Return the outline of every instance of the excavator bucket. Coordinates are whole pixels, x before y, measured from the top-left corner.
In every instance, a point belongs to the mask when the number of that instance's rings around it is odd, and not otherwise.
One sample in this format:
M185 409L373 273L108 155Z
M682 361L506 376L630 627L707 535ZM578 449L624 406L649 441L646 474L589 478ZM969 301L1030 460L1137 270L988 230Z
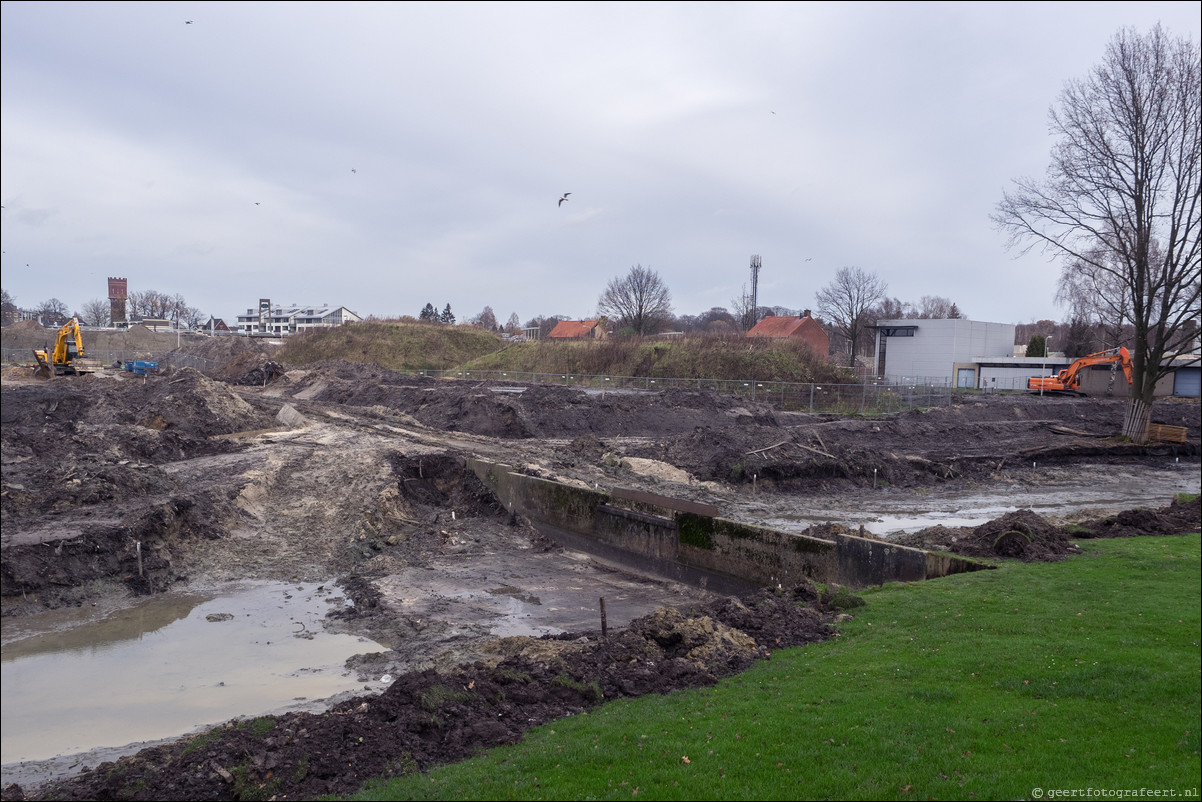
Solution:
M34 356L37 363L33 370L33 377L37 379L47 380L51 378L53 373L44 353L34 350Z

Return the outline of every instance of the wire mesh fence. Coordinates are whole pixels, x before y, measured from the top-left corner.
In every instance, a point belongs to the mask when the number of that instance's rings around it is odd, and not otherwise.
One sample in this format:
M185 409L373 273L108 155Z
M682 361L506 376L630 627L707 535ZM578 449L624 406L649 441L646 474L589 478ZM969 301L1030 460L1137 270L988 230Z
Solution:
M850 415L885 415L909 409L951 405L954 395L969 392L935 381L886 382L873 380L852 384L813 383L696 378L634 377L569 373L544 373L490 370L413 370L400 372L434 378L506 385L550 384L578 388L593 393L634 393L673 390L704 390L741 397L787 411ZM88 357L106 365L133 360L156 360L162 369L194 368L203 372L219 368L221 364L205 358L172 351L98 350L88 351ZM2 359L7 364L33 364L32 353L25 349L3 349Z
M425 370L412 373L436 378L468 380L493 384L552 384L579 388L596 393L617 392L650 392L670 390L708 390L724 394L739 396L784 410L823 413L882 415L912 408L950 405L955 394L965 392L945 384L912 382L900 383L869 381L853 384L810 383L694 378L632 377L567 373L550 374L514 371L462 370L447 371Z
M87 359L105 365L112 365L118 362L123 363L136 360L155 361L161 365L177 369L187 367L203 371L219 367L218 363L205 358L173 351L152 351L132 349L121 350L111 349L89 349L86 355ZM35 361L31 349L21 349L3 348L0 357L5 365L34 365Z

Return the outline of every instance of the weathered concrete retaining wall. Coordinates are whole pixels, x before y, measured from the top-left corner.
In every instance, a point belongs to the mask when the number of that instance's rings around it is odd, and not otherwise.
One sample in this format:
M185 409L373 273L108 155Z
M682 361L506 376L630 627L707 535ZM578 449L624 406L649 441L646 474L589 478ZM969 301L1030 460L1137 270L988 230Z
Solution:
M472 459L467 464L511 512L525 516L539 528L569 545L635 569L649 570L660 575L729 592L748 586L792 585L804 578L821 583L837 583L857 588L893 581L915 581L992 567L986 564L949 555L935 554L874 539L838 534L830 539L786 532L679 509L697 505L673 504L677 509L647 503L646 493L636 501L638 509L625 508L613 502L630 498L628 493L614 494L513 473L507 465Z

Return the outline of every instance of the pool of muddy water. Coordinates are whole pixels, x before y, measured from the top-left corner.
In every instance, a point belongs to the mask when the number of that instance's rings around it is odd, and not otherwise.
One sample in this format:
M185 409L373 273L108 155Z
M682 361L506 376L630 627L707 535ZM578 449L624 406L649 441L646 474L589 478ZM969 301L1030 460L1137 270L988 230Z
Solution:
M1125 509L1162 507L1168 505L1176 493L1197 493L1202 476L1199 464L1167 463L1164 467L1080 466L1068 470L1060 468L1034 469L1025 482L950 489L935 489L925 493L910 491L896 493L885 487L848 496L809 499L805 508L764 515L763 525L797 533L815 524L831 522L854 528L861 526L869 533L885 539L939 525L947 527L975 527L1020 509L1028 509L1046 518L1101 517Z
M248 582L217 588L203 595L161 595L95 620L77 610L56 611L4 624L2 654L2 737L0 743L3 764L42 760L59 755L172 737L233 718L296 707L363 686L343 665L351 655L384 650L383 646L361 638L324 632L321 622L332 607L349 604L333 585Z

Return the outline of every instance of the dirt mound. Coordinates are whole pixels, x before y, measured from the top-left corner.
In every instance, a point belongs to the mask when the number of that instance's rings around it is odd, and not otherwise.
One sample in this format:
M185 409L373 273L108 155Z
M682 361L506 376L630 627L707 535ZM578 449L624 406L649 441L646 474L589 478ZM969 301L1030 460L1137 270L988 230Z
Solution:
M1145 535L1176 535L1197 532L1202 526L1202 496L1187 502L1175 502L1158 510L1144 509L1125 510L1115 515L1101 519L1081 522L1073 527L1072 533L1075 538L1100 538L1131 537Z
M970 537L959 541L954 551L965 556L984 557L996 556L1020 559L1025 562L1061 560L1078 550L1072 543L1069 534L1032 511L1024 509L1010 513L972 529Z
M36 321L32 320L25 320L15 322L5 328L5 332L20 333L28 332L31 333L41 333L49 330Z
M4 607L4 615L19 613L27 597L47 604L78 603L92 580L112 579L139 593L164 589L173 579L172 554L181 538L211 538L219 535L231 501L222 492L191 482L164 467L182 459L230 454L241 448L235 442L212 436L272 426L272 416L252 408L226 384L211 380L196 370L182 369L171 376L98 378L84 377L3 387L2 421L4 556L1 589L5 599L20 599L20 604ZM141 577L134 545L140 541L143 555Z
M941 526L932 527L895 539L897 544L933 550L946 551L969 557L1018 559L1025 562L1062 560L1079 550L1072 542L1069 533L1028 509L1021 509L973 528L949 528Z
M517 741L529 728L590 709L606 700L706 686L770 655L769 649L830 638L836 631L824 622L819 611L798 601L819 597L811 586L789 592L763 593L740 600L724 600L689 614L662 608L605 639L594 633L552 636L509 645L511 654L492 666L479 662L443 673L431 670L401 674L381 696L350 699L323 715L299 713L228 724L208 734L143 751L38 789L36 799L189 799L312 798L353 793L369 778L410 773L471 756L481 749ZM4 799L24 798L18 785L4 791ZM734 619L761 633L759 638L735 627ZM348 759L347 744L353 744L353 759ZM540 643L561 648L535 648Z
M281 347L263 339L236 335L198 337L194 335L183 340L177 353L191 357L196 357L203 361L195 365L212 378L232 382L247 372L272 360Z

